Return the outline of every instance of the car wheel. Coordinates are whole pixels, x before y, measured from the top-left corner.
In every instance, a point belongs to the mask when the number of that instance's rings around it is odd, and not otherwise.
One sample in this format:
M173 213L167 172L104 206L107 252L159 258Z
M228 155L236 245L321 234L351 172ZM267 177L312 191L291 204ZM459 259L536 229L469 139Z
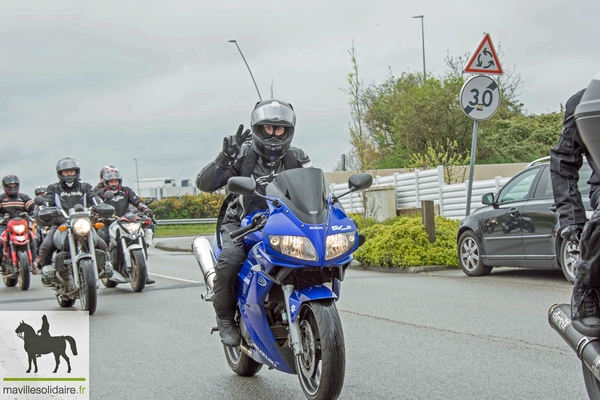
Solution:
M482 260L481 253L481 247L478 239L473 231L465 231L460 237L458 243L458 251L459 263L464 273L469 276L482 276L487 275L491 272L492 267L485 265Z
M559 262L561 266L563 273L565 277L569 282L573 283L575 278L575 264L579 257L579 246L575 244L568 240L562 240L559 252Z

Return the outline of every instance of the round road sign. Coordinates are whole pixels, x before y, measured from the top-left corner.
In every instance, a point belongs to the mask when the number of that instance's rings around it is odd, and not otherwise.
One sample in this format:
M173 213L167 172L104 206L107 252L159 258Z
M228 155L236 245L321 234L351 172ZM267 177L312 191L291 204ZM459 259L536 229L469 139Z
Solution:
M493 79L484 75L477 75L468 80L461 89L460 98L462 109L469 118L479 121L488 119L495 114L499 107L500 101L500 89Z

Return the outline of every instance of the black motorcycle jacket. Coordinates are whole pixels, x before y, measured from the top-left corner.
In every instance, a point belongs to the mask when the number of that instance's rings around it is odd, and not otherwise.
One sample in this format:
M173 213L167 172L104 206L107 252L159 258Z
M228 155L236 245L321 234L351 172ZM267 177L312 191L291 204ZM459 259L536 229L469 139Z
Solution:
M26 194L20 193L13 197L9 196L5 193L0 197L0 220L2 225L6 225L9 220L19 216L23 212L32 212L35 205L33 200ZM6 216L8 218L3 218Z
M144 204L134 191L134 190L125 186L121 186L117 191L113 191L114 195L113 199L106 201L106 203L112 205L115 209L115 213L119 218L129 212L130 212L129 207L130 203L132 205L142 212L145 212L149 210L148 206ZM105 187L100 190L96 192L104 199L104 195L108 188Z
M197 188L205 192L213 192L225 186L230 177L237 176L252 176L257 182L257 191L261 194L265 194L267 183L271 182L276 175L284 170L295 168L311 167L312 163L309 157L302 149L291 147L283 158L272 164L267 162L254 151L250 142L245 142L234 161L228 161L221 154L212 162L207 165L197 176L196 183ZM257 196L248 195L237 198L229 204L228 216L235 216L239 219L255 211L268 208L265 200Z
M600 171L595 160L593 160L579 134L574 116L575 110L580 101L585 89L576 93L567 101L564 114L563 127L558 143L550 152L550 167L554 199L559 217L560 226L564 227L575 224L583 224L587 221L585 210L577 184L579 179L579 171L583 163L584 153L593 172L587 182L590 186L590 198L600 185Z
M102 199L97 193L93 191L92 186L88 183L79 181L71 187L57 183L47 186L44 199L47 206L56 206L61 208L67 212L77 204L80 204L86 207L102 204Z

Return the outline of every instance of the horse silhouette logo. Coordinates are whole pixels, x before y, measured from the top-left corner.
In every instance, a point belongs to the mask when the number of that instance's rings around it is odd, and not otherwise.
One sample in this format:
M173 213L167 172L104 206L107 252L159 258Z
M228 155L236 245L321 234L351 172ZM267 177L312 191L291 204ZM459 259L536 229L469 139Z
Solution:
M22 320L15 332L20 339L24 340L24 348L28 355L28 370L25 372L30 374L32 361L35 368L34 374L38 372L37 357L47 354L53 353L56 365L53 373L57 372L60 362L61 355L67 363L68 367L68 373L71 372L70 358L66 355L66 343L68 342L74 357L78 354L75 339L70 336L50 336L49 329L49 323L45 314L42 318L42 325L40 329L37 333L33 328Z

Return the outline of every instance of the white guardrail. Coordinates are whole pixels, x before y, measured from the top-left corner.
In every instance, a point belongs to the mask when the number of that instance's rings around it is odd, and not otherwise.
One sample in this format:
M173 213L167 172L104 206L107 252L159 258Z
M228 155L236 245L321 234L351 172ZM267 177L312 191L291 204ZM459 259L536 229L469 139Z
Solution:
M439 205L440 215L453 219L463 219L466 215L466 200L468 188L468 182L446 185L443 178L444 174L443 167L439 166L435 169L429 170L417 170L413 172L402 174L396 173L386 177L375 176L373 186L394 184L396 199L396 209L417 208L421 207L421 201L432 200L435 205ZM471 211L483 206L481 202L482 195L491 192L496 193L512 177L496 177L492 179L473 182L471 201ZM345 211L353 213L363 213L363 206L358 193L353 193L340 199ZM218 218L205 218L203 219L190 219L158 220L158 225L201 224L215 224ZM348 191L348 185L344 184L331 184L330 189L336 196Z

